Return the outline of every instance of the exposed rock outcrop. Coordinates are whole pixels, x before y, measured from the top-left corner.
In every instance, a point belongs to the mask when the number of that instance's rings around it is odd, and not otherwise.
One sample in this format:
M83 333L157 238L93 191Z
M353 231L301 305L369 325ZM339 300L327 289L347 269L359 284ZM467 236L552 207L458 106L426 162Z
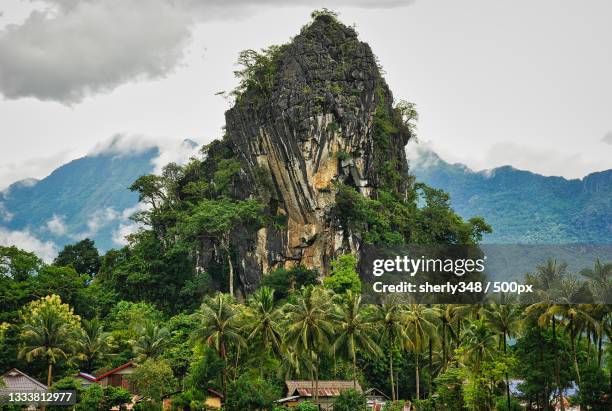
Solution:
M394 189L401 192L406 190L408 168L404 148L410 136L409 127L392 127L384 122L386 117L394 116L393 97L380 73L376 58L367 44L360 42L354 29L343 25L331 16L324 15L318 17L289 43L270 53L268 84L247 86L237 97L235 105L226 112L227 141L243 168L242 198L264 198L267 212L284 222L260 229L257 233L235 232L234 239L238 275L243 289L246 293L255 287L262 273L274 268L300 265L318 269L323 276L328 270L330 260L342 253L359 250L359 238L342 227L332 212L335 202L335 184L342 183L353 186L366 196L374 196L385 179L383 174L392 171L400 176ZM383 134L376 130L387 127Z

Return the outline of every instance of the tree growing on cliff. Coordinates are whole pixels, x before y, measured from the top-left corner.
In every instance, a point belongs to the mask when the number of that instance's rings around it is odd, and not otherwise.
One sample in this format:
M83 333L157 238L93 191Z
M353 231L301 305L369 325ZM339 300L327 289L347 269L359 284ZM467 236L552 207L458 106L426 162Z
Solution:
M203 200L181 217L180 231L190 239L201 241L208 240L222 251L228 266L229 276L228 281L230 295L234 296L234 268L231 251L231 232L240 227L259 228L263 223L263 206L255 200L233 201L223 197L215 200Z

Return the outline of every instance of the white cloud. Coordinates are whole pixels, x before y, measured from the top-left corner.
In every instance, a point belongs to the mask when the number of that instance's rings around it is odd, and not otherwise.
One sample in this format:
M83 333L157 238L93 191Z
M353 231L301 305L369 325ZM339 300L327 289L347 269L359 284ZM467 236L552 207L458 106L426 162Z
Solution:
M287 2L279 0L222 1L215 0L40 0L37 7L25 20L6 26L0 33L0 92L8 99L30 97L70 104L78 103L89 95L112 90L123 83L166 77L182 61L185 48L189 41L195 24L212 20L236 18L261 11L263 7L287 6ZM412 0L328 0L328 7L344 5L356 7L396 7L410 4ZM310 4L307 0L292 1L291 6Z
M612 131L608 131L604 136L601 141L607 144L612 145Z
M154 148L158 148L159 152L158 156L151 161L154 167L154 173L160 173L164 166L171 162L179 164L184 164L199 151L199 147L190 141L137 135L116 134L109 139L98 144L87 154L91 156L102 155L114 155L118 156L138 154Z
M585 175L585 170L596 171L594 170L609 168L609 164L602 162L598 164L594 164L590 159L586 159L579 153L567 153L548 147L529 146L512 142L500 142L492 145L487 152L485 156L485 161L487 164L506 165L511 165L518 169L527 170L545 175L557 175L581 177ZM558 170L563 170L562 174Z
M154 138L141 135L127 135L118 133L106 140L98 143L89 151L88 155L92 156L103 155L118 155L116 156L126 155L139 154L157 146L157 143Z
M81 1L46 0L47 8L33 11L22 24L7 26L0 35L0 89L7 98L33 97L43 100L54 100L69 104L79 102L87 95L111 90L123 83L136 80L164 77L175 67L182 57L183 49L189 38L190 17L185 10L166 0L125 0Z
M22 231L10 231L0 226L0 245L5 246L14 246L36 254L47 263L53 260L57 254L58 250L56 245L50 241L43 242L26 230Z
M132 234L137 232L138 230L142 228L142 225L134 222L129 222L125 223L121 223L117 229L113 233L112 239L114 243L120 246L124 246L128 244L126 237Z
M51 233L57 236L63 236L67 234L68 230L64 220L64 216L53 215L53 216L46 224L46 229Z
M413 140L407 144L405 149L408 162L410 168L427 168L435 166L439 163L440 159L435 152L433 145L429 142L424 140L417 141Z
M49 156L24 159L18 162L8 163L0 163L0 189L5 189L11 184L17 181L24 186L31 186L36 184L37 180L29 177L42 177L46 176L59 165L73 159L75 154L68 150L65 150Z
M75 240L94 237L100 230L109 227L118 227L112 231L112 238L115 243L119 245L126 245L125 236L135 232L141 227L141 224L129 220L135 213L147 210L149 206L142 203L138 203L132 207L127 208L120 212L111 207L99 210L93 213L87 224L87 230L71 236Z
M164 166L170 163L185 164L189 159L197 154L199 150L199 146L194 146L188 141L184 140L180 142L174 141L166 140L159 143L160 153L153 161L155 168L154 173L160 173Z
M491 144L482 155L461 155L447 146L433 145L428 146L438 157L451 164L460 164L464 166L466 172L480 172L486 177L492 176L496 168L509 165L520 170L525 170L547 176L562 176L566 178L581 178L597 170L605 170L610 168L610 161L586 157L580 152L569 153L555 148L524 144L508 141L504 141ZM407 149L408 156L414 155L421 165L424 160L423 151L411 155Z
M13 213L10 212L3 203L0 202L0 220L4 221L5 222L9 222L11 221L13 217Z
M128 244L126 237L131 234L135 233L144 227L142 224L129 219L136 213L150 209L150 204L139 203L132 207L125 209L121 214L121 219L123 220L119 225L117 229L113 231L112 238L114 243L120 246L124 246Z
M110 207L102 210L96 211L87 222L88 232L88 236L92 236L96 234L99 230L107 226L114 221L120 218L121 214L114 209Z

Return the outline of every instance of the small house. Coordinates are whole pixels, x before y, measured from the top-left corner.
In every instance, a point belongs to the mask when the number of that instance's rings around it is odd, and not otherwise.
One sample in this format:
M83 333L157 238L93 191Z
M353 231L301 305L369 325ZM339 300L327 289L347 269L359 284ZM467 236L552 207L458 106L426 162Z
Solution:
M368 410L379 411L383 408L387 401L391 400L389 397L377 388L368 388L364 393L367 402L367 406Z
M223 394L213 389L208 388L208 394L205 403L206 407L212 409L221 409L222 407L222 403L224 398Z
M223 405L223 401L224 397L222 393L208 387L207 396L205 400L205 406L207 410L214 410L221 409ZM181 391L166 395L163 399L163 410L177 409L181 411L182 407L173 407L173 397L181 392Z
M104 387L108 386L119 387L123 388L127 390L133 394L136 394L135 390L131 383L128 381L127 376L131 375L135 371L135 367L134 362L130 361L124 364L97 377L96 382Z
M334 400L343 392L354 389L361 393L362 389L358 382L350 381L318 381L318 397L321 410L332 410ZM313 382L308 380L290 380L285 382L287 387L287 392L286 397L276 401L277 403L290 408L296 407L300 402L307 401L315 401L314 397Z
M1 376L2 384L0 384L0 399L4 399L11 393L45 393L49 390L44 384L15 368L13 368ZM29 404L26 410L37 410L36 404Z
M76 380L80 382L84 389L85 388L86 388L95 383L96 383L96 377L90 374L84 372L80 372L75 376Z

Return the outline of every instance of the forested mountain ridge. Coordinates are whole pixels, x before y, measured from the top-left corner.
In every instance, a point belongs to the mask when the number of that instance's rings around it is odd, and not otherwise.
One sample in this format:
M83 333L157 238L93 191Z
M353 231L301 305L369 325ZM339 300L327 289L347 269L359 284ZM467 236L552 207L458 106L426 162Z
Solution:
M453 207L461 216L480 215L493 227L493 232L485 236L484 241L492 243L559 244L569 243L609 244L612 240L612 170L591 173L583 178L569 180L562 177L549 177L507 166L479 172L473 171L461 164L449 164L431 150L420 148L418 157L410 163L412 173L420 181L449 193Z

